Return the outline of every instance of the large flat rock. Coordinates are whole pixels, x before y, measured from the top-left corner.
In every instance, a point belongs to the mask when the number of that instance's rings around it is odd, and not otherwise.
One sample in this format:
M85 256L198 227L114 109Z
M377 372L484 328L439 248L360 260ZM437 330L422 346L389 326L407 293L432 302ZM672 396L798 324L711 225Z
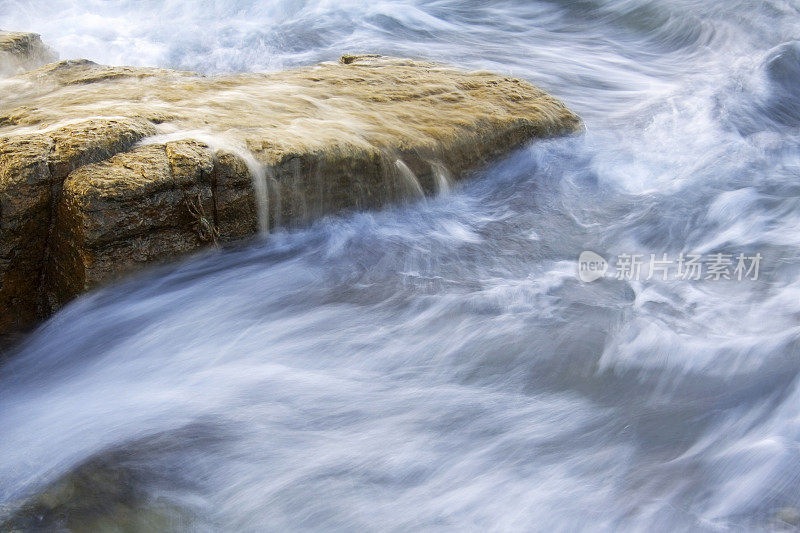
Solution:
M210 77L160 69L101 66L88 61L64 61L0 81L0 333L26 327L82 292L149 263L168 260L207 246L238 240L280 225L298 225L340 210L380 207L391 201L436 193L475 167L530 140L580 131L580 120L559 101L526 82L496 74L464 71L428 62L372 56L345 56L338 62L276 73Z

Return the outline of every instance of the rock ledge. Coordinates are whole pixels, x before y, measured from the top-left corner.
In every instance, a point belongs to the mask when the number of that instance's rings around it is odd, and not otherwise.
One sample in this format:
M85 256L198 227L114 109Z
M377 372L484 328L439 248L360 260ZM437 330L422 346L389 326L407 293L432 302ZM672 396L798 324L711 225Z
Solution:
M57 62L0 82L0 125L0 334L29 326L80 293L148 263L168 260L204 247L245 238L278 225L297 225L346 209L377 208L391 201L435 193L477 166L531 140L580 131L580 119L556 99L524 81L490 73L465 71L427 62L375 56L344 56L341 61L276 73L207 77L162 69L101 66L85 60Z
M12 75L41 66L56 60L56 55L44 45L38 34L0 31L0 76Z

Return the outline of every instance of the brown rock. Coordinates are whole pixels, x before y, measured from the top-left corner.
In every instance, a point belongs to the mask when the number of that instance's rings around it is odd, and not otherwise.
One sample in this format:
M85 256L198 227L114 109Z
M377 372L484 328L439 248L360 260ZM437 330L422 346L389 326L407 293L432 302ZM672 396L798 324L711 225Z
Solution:
M278 225L298 225L346 209L377 208L388 202L437 192L449 177L459 178L471 169L529 140L580 131L580 121L562 103L524 81L487 73L471 73L431 63L375 56L346 56L339 62L277 73L211 77L167 70L101 66L87 61L60 62L2 81L12 96L0 102L0 311L0 333L29 325L82 292L149 263L172 259L201 247L241 239Z
M13 75L28 70L33 69L56 60L56 55L43 44L38 34L0 31L0 76Z

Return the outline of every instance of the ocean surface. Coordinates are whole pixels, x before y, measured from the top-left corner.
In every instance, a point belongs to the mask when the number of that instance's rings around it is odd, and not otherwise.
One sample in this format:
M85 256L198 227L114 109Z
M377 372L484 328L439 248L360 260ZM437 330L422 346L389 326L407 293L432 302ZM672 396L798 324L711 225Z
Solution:
M0 509L10 509L85 464L101 464L137 495L139 505L172 517L172 528L189 531L770 531L797 528L800 505L800 0L612 0L542 1L417 0L201 1L0 0L0 29L38 32L64 58L87 58L101 63L158 66L212 73L278 70L364 52L425 58L524 78L561 98L585 120L585 135L529 144L438 197L377 212L331 217L303 230L281 231L247 246L207 253L82 297L37 329L0 365ZM610 262L607 275L593 282L580 281L577 258L591 250ZM701 279L678 277L679 257L701 256ZM760 258L759 272L735 272L739 255ZM642 275L621 271L625 254L642 258ZM712 275L715 253L732 260L727 277ZM650 269L651 254L674 262L668 276Z

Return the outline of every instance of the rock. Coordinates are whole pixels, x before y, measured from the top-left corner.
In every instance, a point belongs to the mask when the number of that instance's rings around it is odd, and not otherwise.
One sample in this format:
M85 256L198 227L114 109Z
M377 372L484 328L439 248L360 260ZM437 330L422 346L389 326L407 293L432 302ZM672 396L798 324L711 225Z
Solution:
M34 496L6 507L0 507L0 531L7 532L39 531L104 532L127 532L180 531L186 529L192 521L186 510L148 498L143 488L146 484L138 470L125 465L125 458L111 452L105 456L87 461L61 477Z
M85 60L54 63L0 82L10 97L0 100L0 288L0 333L25 328L81 293L150 263L172 259L206 246L235 241L279 225L300 226L323 215L349 209L376 208L396 200L434 193L470 170L530 140L580 131L581 121L559 101L524 81L490 73L468 72L432 63L376 56L344 56L341 61L276 73L205 77L194 74L160 69L101 66Z
M38 34L0 31L0 76L8 76L39 67L56 60L56 55L44 45Z
M83 122L51 129L46 133L35 133L0 137L0 309L5 310L0 317L0 333L16 330L31 324L44 315L43 290L42 281L49 272L54 270L51 254L61 244L53 240L55 216L63 181L70 173L88 161L106 158L115 153L129 148L138 140L155 133L154 124L138 119L90 119Z
M800 510L794 507L782 507L776 514L776 519L781 523L790 526L796 527L800 526Z

